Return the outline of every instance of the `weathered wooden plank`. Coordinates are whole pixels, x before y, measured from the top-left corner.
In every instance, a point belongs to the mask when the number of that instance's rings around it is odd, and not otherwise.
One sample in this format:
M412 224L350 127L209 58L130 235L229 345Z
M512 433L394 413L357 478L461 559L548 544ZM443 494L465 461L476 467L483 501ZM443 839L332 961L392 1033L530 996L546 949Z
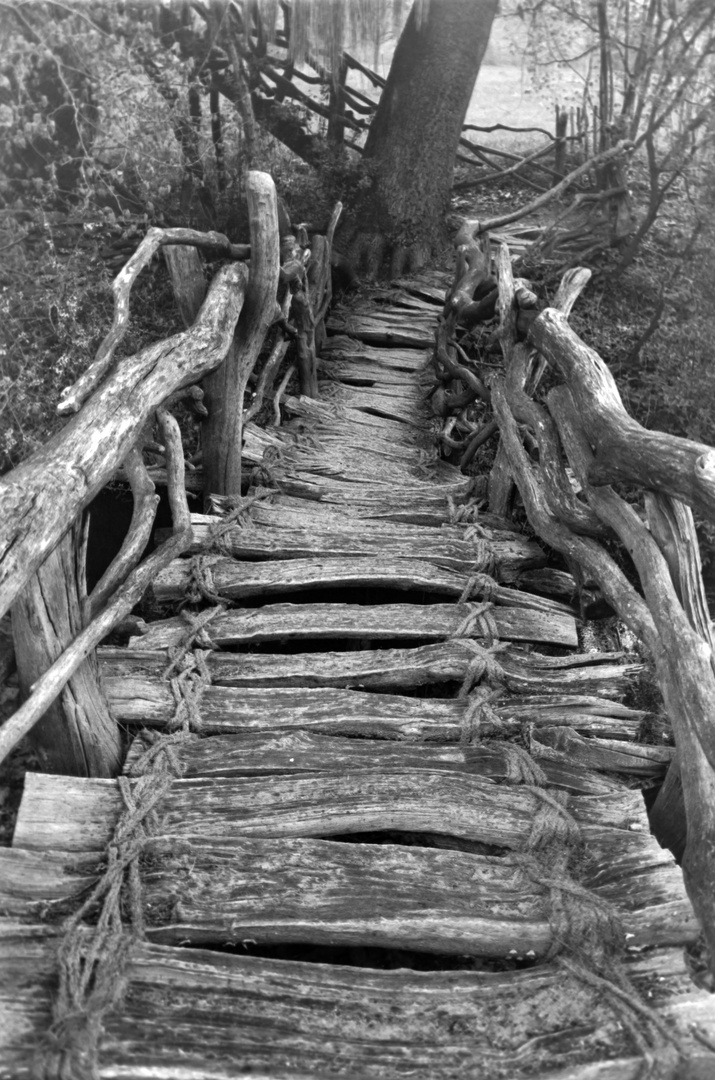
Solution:
M334 362L366 362L386 372L391 370L412 373L420 372L425 366L431 353L426 349L402 348L379 349L347 336L331 335L325 342L321 351L321 366L329 369Z
M543 802L526 787L498 784L471 774L438 769L324 770L310 774L176 779L158 809L165 833L225 841L241 835L256 838L302 837L315 838L354 833L387 832L432 833L499 847L523 849ZM23 848L75 851L101 850L108 842L123 802L115 781L92 780L28 773L12 845ZM603 796L580 795L569 798L568 807L593 858L615 858L614 853L646 848L662 851L647 830L647 819L640 791L623 790Z
M127 970L127 991L121 1008L102 1017L101 1076L130 1076L135 1080L217 1080L221 1077L269 1077L273 1080L321 1080L338 1075L378 1080L453 1080L457 1076L475 1076L482 1080L537 1078L548 1080L638 1080L644 1062L604 997L553 964L517 971L414 971L403 965L395 970L296 960L274 960L224 952L137 943ZM55 980L56 930L4 921L0 923L0 1078L16 1080L29 1076L34 1054L51 1021L50 994ZM692 1035L695 1026L706 1040L715 1041L715 1013L710 995L692 986L680 949L658 949L628 963L629 973L643 994L658 986L653 1003L659 1015L673 1026L690 1057L683 1065L698 1080L708 1076L713 1055Z
M418 526L392 524L378 525L365 524L357 529L349 522L337 523L316 519L313 527L273 527L252 519L244 525L229 525L221 533L221 547L238 559L335 558L351 559L382 555L407 559L417 559L469 573L487 568L487 557L493 558L498 569L515 572L521 567L545 563L544 551L537 545L518 534L479 529L485 536L466 538L463 530L447 527L439 531ZM217 527L217 518L211 515L191 514L194 539L190 552L200 552ZM269 511L263 517L272 518Z
M391 385L375 387L356 387L331 383L334 390L334 400L352 410L361 410L409 425L423 426L427 417L430 413L424 402L423 394L412 387L403 391L396 386Z
M394 443L398 445L407 441L427 447L429 439L426 433L417 426L407 425L401 421L356 408L352 408L338 400L340 388L333 384L332 388L334 397L317 399L287 396L283 399L283 404L287 411L302 419L311 421L311 431L319 438L322 432L330 432L338 435L351 425L355 430L373 434L374 438L380 438L389 444ZM453 469L457 475L459 470Z
M453 479L453 467L448 463L421 451L403 456L397 454L393 461L384 451L385 441L379 438L368 447L355 445L351 448L348 438L319 451L309 446L292 455L290 470L295 473L312 473L316 475L339 478L348 484L369 483L373 488L393 490L407 484L414 485L425 477L425 470L429 470L431 483L436 484L442 480L449 481ZM277 475L282 487L281 475L279 471Z
M252 642L343 638L365 640L418 639L440 640L455 637L462 627L460 636L479 636L474 628L465 633L463 628L474 607L462 604L417 605L413 604L371 606L358 604L292 604L288 603L228 612L213 619L206 627L207 637L220 648ZM524 608L494 607L492 615L499 639L549 643L578 648L576 621L570 614L552 612L548 613ZM152 623L147 633L131 642L134 648L153 650L179 644L186 632L187 624L181 616Z
M456 640L411 648L370 649L342 652L288 653L211 653L205 660L214 685L245 687L335 687L363 689L403 688L462 681L475 655L470 641ZM541 664L539 654L530 654L512 646L497 655L503 669L505 689L511 693L568 694L596 694L609 697L621 696L632 677L643 669L640 664L594 663L592 654L581 654L581 661L562 668ZM130 679L147 675L160 679L167 665L167 652L105 647L97 650L104 675Z
M451 283L451 276L439 271L429 271L408 279L403 278L392 280L391 285L407 293L421 297L443 308L447 291Z
M327 320L326 327L329 334L347 335L369 343L390 346L407 346L411 348L427 348L433 345L436 317L421 317L416 313L396 309L393 311L375 312L359 315L345 314L334 314Z
M360 528L377 528L389 524L391 514L398 518L409 513L425 516L425 521L403 521L405 525L419 525L423 527L454 530L455 537L462 536L465 530L476 524L488 534L495 530L509 535L516 532L511 522L497 516L471 508L474 514L473 520L469 520L468 507L463 507L460 499L451 498L451 504L445 494L414 491L414 507L411 499L403 496L396 508L394 500L385 498L378 493L363 492L360 485L356 485L357 491L352 499L327 496L319 502L291 496L275 491L252 507L252 515L258 521L278 527L304 526L318 519L344 527L347 519L351 525L363 519L367 519ZM466 514L466 520L458 520L460 510Z
M296 592L307 589L360 587L364 588L383 588L459 597L468 583L470 575L417 559L385 557L347 559L341 558L297 558L250 563L219 556L206 556L203 567L211 576L213 588L223 597L236 601L246 598ZM184 599L189 582L191 569L189 560L177 559L157 575L152 586L153 596L160 602Z
M534 735L539 742L565 753L573 760L589 767L613 773L624 773L634 776L663 776L675 755L675 748L671 746L653 745L595 738L585 738L573 731L562 728L544 728Z
M424 395L413 379L408 377L385 385L375 386L352 386L328 381L331 401L352 409L375 409L379 416L381 410L391 408L401 409L412 423L419 418L424 409ZM385 415L389 414L386 410Z
M429 847L297 839L259 840L237 836L227 843L163 835L147 842L142 865L143 905L151 939L165 944L217 945L229 938L264 945L307 943L317 945L399 948L449 955L503 957L513 952L543 957L553 943L548 893L532 882L516 855L504 857ZM608 882L593 889L596 896L607 895L620 919L629 948L689 944L699 931L673 858L653 863L651 852L632 850L622 867L618 856L608 864ZM0 906L12 914L36 916L39 904L58 903L78 895L90 884L93 867L84 855L38 853L14 848L0 851ZM607 867L592 864L581 882L586 889Z
M384 290L381 295L365 297L341 312L334 312L335 321L344 318L348 320L357 319L374 319L381 323L388 324L396 323L410 325L415 324L434 327L441 312L435 304L417 301L417 307L413 308L414 301L405 295L405 306L392 303L385 297Z
M509 744L473 745L466 757L464 746L449 744L441 745L362 738L358 739L318 734L313 732L269 730L260 732L192 739L177 746L176 753L186 779L193 777L286 774L342 769L347 770L385 768L439 768L502 781L509 776ZM602 776L568 760L566 755L556 753L539 760L549 784L575 794L606 794L623 790L623 782ZM147 745L140 735L130 745L125 764L125 771L129 770Z
M274 688L268 696L263 688L207 686L198 705L202 733L213 734L284 729L367 737L458 742L462 735L466 702L462 699L419 698L339 689ZM526 722L532 727L560 725L571 726L580 732L608 738L635 739L645 713L602 698L570 695L563 697L523 698L492 702L499 723L483 720L479 729L484 737L518 735ZM163 728L174 716L176 704L168 682L159 681L153 671L128 677L111 665L102 665L103 685L114 716L120 722Z
M344 359L338 359L336 355L322 358L319 369L321 382L338 382L342 384L387 387L397 387L404 386L406 375L404 371L398 368L381 364L377 362L352 356Z

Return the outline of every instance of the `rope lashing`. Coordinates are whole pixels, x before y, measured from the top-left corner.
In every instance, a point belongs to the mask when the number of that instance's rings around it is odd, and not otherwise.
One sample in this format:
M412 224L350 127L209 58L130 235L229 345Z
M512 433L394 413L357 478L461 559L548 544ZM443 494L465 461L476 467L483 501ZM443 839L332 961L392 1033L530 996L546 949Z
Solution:
M468 696L467 701L461 724L460 743L466 747L480 742L482 729L488 726L492 730L498 730L501 725L501 719L490 703L501 696L501 689L493 690L483 684L474 688ZM465 749L465 760L469 761L469 751Z
M167 671L173 673L165 676L169 681L175 707L174 716L167 726L168 730L172 731L177 729L188 732L201 732L202 722L200 711L200 704L205 690L211 683L211 676L205 659L213 649L191 651L173 660Z
M198 606L204 600L216 605L228 604L227 600L221 597L216 588L212 568L213 560L205 555L200 554L192 556L189 566L189 576L185 588L185 594L183 605Z
M498 637L498 630L493 613L494 605L488 601L484 601L478 604L468 603L460 605L466 611L463 619L458 625L453 634L453 638L468 638L477 636L487 639L489 645L493 644Z
M283 448L276 446L267 446L263 452L260 464L254 467L251 473L249 494L244 498L250 498L253 491L262 491L264 499L266 491L280 490L280 484L275 470L283 465L284 461Z
M504 650L507 645L500 643L492 643L487 649L471 638L453 638L453 643L463 648L472 656L464 675L463 681L457 696L465 699L474 685L484 680L490 687L502 686L504 681L504 670L495 658L495 654Z
M205 551L217 554L230 555L231 551L230 545L226 542L226 535L235 527L246 529L252 525L250 513L252 506L257 503L266 504L272 502L272 492L265 493L268 485L259 487L245 496L234 496L227 500L225 505L230 507L229 513L219 518L209 526L204 544ZM252 483L258 479L255 469L252 478Z
M467 504L465 501L457 506L453 496L447 495L447 504L449 512L449 520L450 524L469 524L477 521L480 513L479 507L475 504Z
M36 1052L32 1075L43 1080L99 1080L99 1048L105 1014L118 1007L124 994L127 968L133 945L145 937L142 891L139 860L149 839L159 831L157 809L183 768L176 749L202 727L199 707L202 694L211 681L207 660L213 648L193 649L209 622L224 610L222 604L197 616L184 612L187 629L179 645L169 651L170 662L162 675L170 684L176 708L165 733L144 730L141 737L145 747L126 775L118 778L116 786L124 804L107 847L105 868L79 908L65 921L57 958L59 978L51 1028ZM86 925L85 919L98 911L95 926Z
M103 1030L103 1017L117 1007L124 993L127 967L132 946L144 937L142 890L138 860L155 826L156 808L167 793L176 775L178 761L171 745L178 736L157 736L147 752L151 763L144 763L144 754L135 765L136 779L119 777L117 786L124 805L107 848L106 865L100 877L77 911L64 922L64 934L58 950L58 988L52 1011L53 1019L49 1032L36 1052L32 1075L47 1080L99 1080L99 1044ZM86 926L84 918L99 908L95 927ZM123 921L123 911L128 913L128 924Z
M457 601L458 604L466 603L472 596L479 596L486 600L494 601L498 584L494 578L488 573L477 572L470 575L460 596Z

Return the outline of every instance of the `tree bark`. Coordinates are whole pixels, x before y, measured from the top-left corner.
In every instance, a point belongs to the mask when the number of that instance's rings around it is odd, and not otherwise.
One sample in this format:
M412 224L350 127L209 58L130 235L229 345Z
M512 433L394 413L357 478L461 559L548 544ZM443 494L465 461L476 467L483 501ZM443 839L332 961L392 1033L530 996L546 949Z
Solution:
M373 276L390 250L392 276L399 276L403 268L418 269L442 240L443 216L448 207L455 157L466 113L488 40L497 4L496 0L432 0L425 17L420 17L421 5L414 5L397 46L387 82L369 132L363 158L373 170L373 186L357 209L356 220L359 231L353 243L354 261L364 264Z

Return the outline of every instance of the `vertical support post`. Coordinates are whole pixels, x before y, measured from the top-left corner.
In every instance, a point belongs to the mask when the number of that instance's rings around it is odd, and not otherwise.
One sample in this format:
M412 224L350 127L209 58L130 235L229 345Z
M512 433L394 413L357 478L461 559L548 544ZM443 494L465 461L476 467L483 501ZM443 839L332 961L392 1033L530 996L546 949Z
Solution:
M79 527L75 524L64 536L21 593L12 610L13 637L22 699L28 697L33 684L52 664L84 627L83 616L84 547L79 541ZM44 770L58 774L91 777L115 777L121 766L121 740L119 728L111 716L101 686L96 658L93 654L85 659L31 733L30 738Z
M249 377L259 356L268 328L275 319L277 311L276 299L280 265L280 246L276 189L272 179L266 172L250 171L247 178L247 188L251 249L250 275L246 298L231 346L223 364L204 380L205 401L209 415L203 426L203 460L207 499L209 494L236 495L241 493L241 460L244 396Z

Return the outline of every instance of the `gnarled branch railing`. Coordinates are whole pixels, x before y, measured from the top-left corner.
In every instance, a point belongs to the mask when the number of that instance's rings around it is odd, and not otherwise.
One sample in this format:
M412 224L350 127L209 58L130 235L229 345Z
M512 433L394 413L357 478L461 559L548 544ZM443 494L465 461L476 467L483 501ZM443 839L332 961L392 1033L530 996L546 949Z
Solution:
M497 257L500 321L499 335L505 370L489 379L491 407L499 429L500 446L490 484L490 509L505 513L509 486L516 485L531 525L540 536L601 590L603 597L650 650L679 753L655 805L652 819L660 839L681 856L686 883L711 956L715 957L715 667L712 630L704 593L692 509L715 521L715 449L661 432L647 431L627 413L607 364L568 327L568 312L590 275L581 269L565 275L555 307L543 311L520 332L519 291L514 281L508 249L502 245ZM640 584L634 586L602 540L606 536L618 538L629 554ZM642 489L641 509L624 500L609 484L625 481ZM545 364L562 383L534 400ZM452 318L471 301L455 290ZM482 275L489 275L489 261L483 260ZM480 374L479 360L471 366Z

